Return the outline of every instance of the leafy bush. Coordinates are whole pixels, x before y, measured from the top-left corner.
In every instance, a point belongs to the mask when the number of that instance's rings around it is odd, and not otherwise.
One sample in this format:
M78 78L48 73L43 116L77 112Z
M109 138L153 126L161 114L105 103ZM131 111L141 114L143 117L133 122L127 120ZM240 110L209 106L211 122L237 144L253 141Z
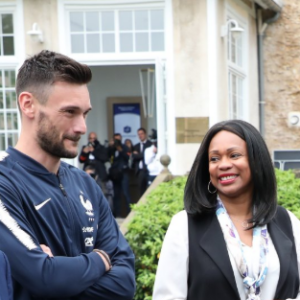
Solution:
M183 209L183 195L186 177L178 177L171 181L162 183L148 195L146 204L140 205L134 205L133 208L135 215L128 227L128 231L126 237L135 254L136 258L135 264L136 274L137 289L134 300L148 300L152 299L152 291L154 283L158 260L163 240L171 219L173 215Z
M147 198L147 203L140 205L134 205L133 208L135 215L128 227L128 231L126 237L134 252L136 257L136 275L137 289L134 300L151 300L157 265L163 240L171 219L173 215L183 209L183 198L184 188L187 177L178 177L171 181L160 184L157 188L150 193ZM300 179L295 178L295 174L291 171L281 171L276 168L276 172L278 195L278 203L291 211L300 219Z
M295 177L295 173L291 170L286 171L282 171L275 169L276 176L277 180L278 204L284 207L294 213L299 220L300 218L300 179Z

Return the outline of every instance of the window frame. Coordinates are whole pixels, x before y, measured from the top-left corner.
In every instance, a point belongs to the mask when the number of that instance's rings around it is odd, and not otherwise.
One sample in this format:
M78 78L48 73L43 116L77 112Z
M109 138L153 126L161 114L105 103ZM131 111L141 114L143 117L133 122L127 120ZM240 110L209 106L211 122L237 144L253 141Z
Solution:
M145 0L133 0L129 1L123 0L98 1L94 2L89 1L71 2L65 0L61 0L58 2L59 22L61 28L65 30L61 30L59 38L61 42L61 51L80 61L90 63L94 61L105 60L109 63L109 61L124 60L154 60L158 58L165 58L167 49L166 40L166 33L167 29L166 22L166 16L165 1L161 0L153 0L149 1ZM127 10L154 10L156 9L162 9L164 16L164 23L165 25L163 30L164 36L164 51L157 51L153 52L149 51L133 52L119 52L120 46L119 30L115 31L115 52L83 53L75 53L71 52L71 45L70 36L71 36L69 15L70 11L74 12L76 11L80 12L85 11L114 11L115 15L115 30L118 22L118 18L116 18L116 11Z
M248 53L248 25L245 19L244 19L234 11L230 8L227 8L226 16L226 20L232 19L237 20L239 26L245 30L241 34L241 48L240 52L242 55L241 64L238 63L238 58L236 55L237 62L233 62L230 58L231 58L232 35L228 27L228 33L226 43L226 59L227 63L228 103L228 112L229 118L234 119L239 119L248 120L247 112L248 104L248 82L249 80L247 63ZM232 76L236 76L237 78L241 80L241 84L237 86L236 97L236 111L233 111L234 103L231 78ZM241 87L241 91L237 90Z

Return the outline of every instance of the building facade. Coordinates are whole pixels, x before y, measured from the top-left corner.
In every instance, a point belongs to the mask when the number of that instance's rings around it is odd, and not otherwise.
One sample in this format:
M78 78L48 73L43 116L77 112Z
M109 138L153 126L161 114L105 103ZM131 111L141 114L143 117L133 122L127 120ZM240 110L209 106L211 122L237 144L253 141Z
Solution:
M261 105L262 101L260 49L269 47L268 38L264 38L264 45L259 38L259 31L266 27L264 22L282 10L282 1L276 0L65 0L0 0L1 27L0 32L1 38L0 69L1 73L0 128L0 150L16 143L20 129L20 121L14 88L17 71L25 58L38 52L43 49L58 51L90 66L93 74L93 79L89 87L93 109L87 120L88 131L96 131L101 142L109 139L114 131L118 130L123 136L130 135L131 130L139 125L145 126L149 133L152 128L157 129L160 153L167 153L171 158L170 170L175 174L183 174L189 171L202 139L209 127L219 121L234 118L247 120L259 129L262 114ZM134 123L132 118L117 118L117 109L125 111L131 107L138 107L138 123ZM86 143L87 135L81 139L81 145ZM69 163L78 165L77 158ZM135 139L135 131L131 137ZM122 119L121 125L117 122Z

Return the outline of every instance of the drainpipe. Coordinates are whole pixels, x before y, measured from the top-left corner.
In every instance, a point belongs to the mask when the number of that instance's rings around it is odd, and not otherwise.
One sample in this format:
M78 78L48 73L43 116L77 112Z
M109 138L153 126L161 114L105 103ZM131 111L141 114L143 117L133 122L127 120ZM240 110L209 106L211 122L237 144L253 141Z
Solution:
M263 137L265 137L265 110L264 89L264 80L263 49L263 40L265 31L269 24L270 24L276 21L280 16L280 12L277 12L273 17L268 19L263 23L262 22L262 9L259 9L258 12L258 62L259 84L259 126L260 132Z

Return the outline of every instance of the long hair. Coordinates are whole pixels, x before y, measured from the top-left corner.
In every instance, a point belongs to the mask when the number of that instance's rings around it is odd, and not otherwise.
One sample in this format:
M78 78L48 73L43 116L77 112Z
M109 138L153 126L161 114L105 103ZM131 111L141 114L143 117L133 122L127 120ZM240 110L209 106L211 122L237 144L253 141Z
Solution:
M20 93L27 91L33 94L42 105L47 102L48 97L50 90L54 83L59 82L65 82L73 84L86 84L91 81L92 75L90 68L86 65L80 63L62 54L46 50L44 50L39 53L25 60L18 73L16 84L16 89L17 97L19 97Z
M216 207L217 199L217 195L208 193L208 184L210 180L208 150L212 139L219 131L227 131L237 135L246 142L250 169L253 186L252 206L255 207L251 221L258 225L267 224L275 215L277 204L276 179L273 164L267 147L261 135L255 127L245 121L237 120L230 120L218 123L211 127L205 136L202 142L199 150L197 154L186 183L184 195L184 202L186 211L191 214L196 214L214 212Z

